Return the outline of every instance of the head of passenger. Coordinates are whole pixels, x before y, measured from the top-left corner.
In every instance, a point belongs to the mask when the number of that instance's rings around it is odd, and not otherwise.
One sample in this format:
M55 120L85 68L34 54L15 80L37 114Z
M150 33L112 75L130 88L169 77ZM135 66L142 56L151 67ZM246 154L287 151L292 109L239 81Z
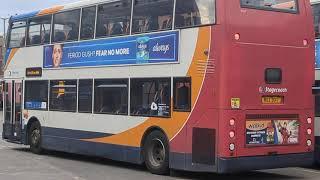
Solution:
M53 46L53 51L52 55L53 67L56 68L60 67L61 61L62 61L63 53L63 48L61 44L57 44Z

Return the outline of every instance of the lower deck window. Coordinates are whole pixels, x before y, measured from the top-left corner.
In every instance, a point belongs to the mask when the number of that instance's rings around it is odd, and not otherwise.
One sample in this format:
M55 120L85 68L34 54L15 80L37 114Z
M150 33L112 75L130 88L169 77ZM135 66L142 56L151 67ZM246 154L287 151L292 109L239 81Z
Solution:
M142 116L151 116L170 117L170 112L171 108L170 104L171 92L171 82L169 78L163 79L133 79L131 82L131 115Z
M128 80L120 79L122 80L96 80L95 83L95 89L94 98L95 102L94 107L95 113L109 114L120 115L127 115L128 113Z
M191 109L191 78L175 78L174 81L174 110L177 111L190 111Z
M75 112L76 111L77 99L77 81L75 80L56 80L50 82L50 110L57 111Z
M47 109L48 95L48 81L26 81L25 84L25 109L42 110L43 110Z
M92 111L92 88L93 80L79 80L78 98L78 112L85 113L91 113Z

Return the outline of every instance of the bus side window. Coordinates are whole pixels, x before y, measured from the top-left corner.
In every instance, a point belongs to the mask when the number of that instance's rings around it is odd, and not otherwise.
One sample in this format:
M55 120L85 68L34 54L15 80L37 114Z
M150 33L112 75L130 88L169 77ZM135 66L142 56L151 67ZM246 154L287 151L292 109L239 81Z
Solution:
M78 97L78 112L83 113L91 113L92 111L92 92L93 80L79 80Z
M50 81L50 102L49 109L53 111L72 112L76 112L77 98L77 81L75 80L66 80L68 81L62 80L53 80L55 81Z
M100 5L98 7L97 23L96 32L96 37L101 37L116 36L125 35L129 34L130 21L131 17L131 7L132 1L130 0L121 0L119 1L111 2L106 4Z
M92 39L94 38L95 24L96 8L95 6L93 7L83 8L82 13L81 29L81 33L80 37L82 40L85 39Z
M314 18L314 23L315 37L316 39L320 38L320 25L319 27L320 21L320 4L315 4L317 5L312 5Z
M128 113L128 80L126 79L116 79L112 80L108 79L110 80L95 80L94 106L94 112L98 114L104 114L123 115L127 115Z
M176 3L175 25L176 28L180 28L196 26L211 24L215 23L215 0L187 0L189 1L183 0L177 0Z
M26 42L25 34L26 32L26 22L22 21L24 22L15 22L11 24L11 28L9 38L9 48L13 48L24 47Z
M318 80L316 81L315 82L315 86L314 86L312 91L315 98L315 117L320 117L320 81Z
M173 88L174 96L174 110L177 111L191 111L191 78L187 77L185 78L174 78L174 90Z
M135 0L135 2L133 8L133 28L132 32L135 33L140 33L164 30L173 29L172 28L173 6L174 2L173 0Z
M131 79L131 95L130 93L131 100L131 109L130 111L132 116L147 116L151 117L155 116L160 117L171 117L171 105L170 101L171 93L171 83L170 79L166 78L156 78L154 79Z
M48 16L35 17L37 18L30 19L28 25L29 25L28 32L28 37L29 41L27 41L27 45L35 45L46 44L50 42L50 38L51 24L52 16L50 15L46 15Z
M25 81L25 105L25 109L32 110L47 110L48 108L48 81L44 81L40 80L38 81Z
M72 41L77 40L78 40L79 31L80 17L80 10L71 10L73 11L69 11L60 13L54 15L53 34L52 33L54 42Z

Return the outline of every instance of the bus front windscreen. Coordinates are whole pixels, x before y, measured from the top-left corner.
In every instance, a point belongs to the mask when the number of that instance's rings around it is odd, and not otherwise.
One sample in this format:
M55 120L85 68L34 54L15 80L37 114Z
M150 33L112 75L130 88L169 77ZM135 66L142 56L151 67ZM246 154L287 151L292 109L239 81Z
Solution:
M297 1L295 0L241 0L241 5L242 7L253 8L268 10L282 11L297 12Z

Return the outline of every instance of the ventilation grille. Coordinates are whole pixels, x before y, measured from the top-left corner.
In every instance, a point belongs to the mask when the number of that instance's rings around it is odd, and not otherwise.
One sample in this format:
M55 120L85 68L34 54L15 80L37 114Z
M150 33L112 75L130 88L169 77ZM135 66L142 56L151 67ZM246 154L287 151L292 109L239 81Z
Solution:
M215 157L216 149L215 151L216 139L216 130L214 129L194 128L193 129L192 149L192 162L194 163L211 165L215 165Z
M216 60L210 59L208 61L206 60L198 60L197 63L197 74L200 76L204 76L205 74L210 75L216 74L215 73L216 68L215 61Z

